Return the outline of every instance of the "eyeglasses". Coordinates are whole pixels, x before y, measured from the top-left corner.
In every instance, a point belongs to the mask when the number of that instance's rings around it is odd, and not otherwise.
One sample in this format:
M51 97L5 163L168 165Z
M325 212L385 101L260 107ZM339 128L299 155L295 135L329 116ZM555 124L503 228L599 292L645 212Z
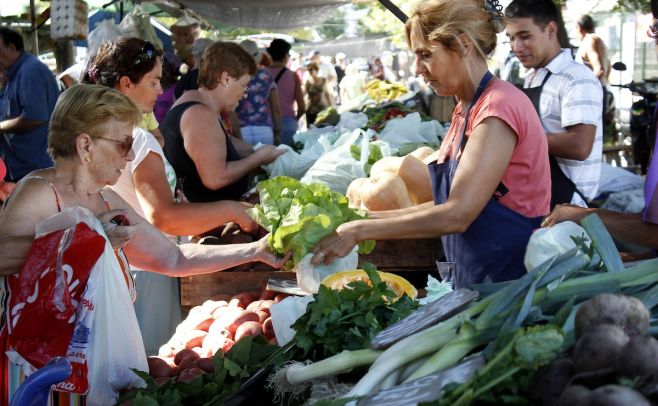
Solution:
M146 41L139 54L134 61L131 66L131 69L138 65L161 55L161 51L155 48L153 44L147 41Z
M249 89L248 85L244 83L238 79L233 78L235 81L241 84L245 93L249 93Z
M123 157L126 157L130 152L132 148L134 140L134 136L127 136L122 140L116 140L111 138L99 136L89 135L93 138L109 141L114 143L118 145L120 149L123 154Z

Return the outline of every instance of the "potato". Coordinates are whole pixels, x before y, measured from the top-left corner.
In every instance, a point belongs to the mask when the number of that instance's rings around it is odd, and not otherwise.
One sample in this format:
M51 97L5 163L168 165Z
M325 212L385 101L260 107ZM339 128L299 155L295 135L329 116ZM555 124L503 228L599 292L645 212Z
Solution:
M266 319L270 317L268 313L262 310L256 310L255 312L259 317L259 322L262 324Z
M262 324L263 334L269 339L273 338L275 336L275 332L274 331L271 317L265 320Z
M211 315L209 315L202 319L200 318L197 322L190 324L191 325L193 330L198 330L205 331L207 332L209 328L215 320L215 318Z
M197 377L203 374L202 370L196 367L194 367L182 371L178 377L177 380L181 382L189 382L196 378Z
M171 378L168 375L167 377L163 377L155 378L155 380L157 387L161 387L165 384L170 381Z
M174 347L168 343L163 345L159 348L158 355L158 356L163 357L173 357L175 354Z
M250 293L244 292L234 296L231 300L236 299L244 306L240 306L238 307L246 308L250 303L254 301L255 298Z
M544 406L550 406L555 405L569 383L573 374L573 361L569 358L561 358L553 361L539 370L536 377L530 394Z
M211 313L219 307L228 306L228 302L221 300L218 301L209 299L204 302L201 306L203 309L209 313Z
M235 343L235 341L227 338L222 349L221 349L223 353L228 352L232 347Z
M575 321L575 335L577 339L593 327L603 324L609 324L616 325L622 328L629 337L640 336L645 335L648 329L650 316L648 311L641 301L636 298L619 294L602 293L584 303L577 311Z
M200 356L191 349L183 349L177 353L174 358L174 363L178 366L184 359L189 358L198 359L199 357Z
M227 339L227 336L218 334L209 334L205 337L202 348L207 351L212 356L219 350L223 347Z
M178 366L179 370L183 371L196 366L196 360L200 358L196 357L196 358L191 357L189 357L183 359Z
M589 403L589 398L591 393L590 389L584 386L580 385L571 385L567 386L558 399L556 405L559 406L565 406L588 405Z
M154 378L170 377L169 376L171 372L171 368L166 361L158 357L151 356L147 358L149 370L148 371L151 376Z
M268 342L273 345L278 345L278 342L274 336L273 338L269 339Z
M259 299L264 300L270 300L274 299L278 292L269 290L264 290L261 294Z
M244 311L239 317L235 318L231 324L227 328L228 331L235 334L240 325L244 324L246 322L254 322L259 323L260 317L256 313L249 311Z
M263 310L269 313L269 310L271 306L275 303L274 300L263 300L260 305L259 308L259 310Z
M219 334L222 330L226 330L231 325L246 311L242 309L234 307L227 307L225 312L218 317L209 328L208 333L211 334Z
M175 366L171 367L170 377L177 377L181 371L178 366L173 365Z
M237 310L235 309L241 310L243 310L235 307L231 307L227 306L222 306L214 310L211 315L214 319L217 319L221 317L227 313L236 312Z
M246 307L246 310L250 311L254 311L258 310L258 309L263 301L264 300L256 300L252 302Z
M186 349L187 348L192 348L201 346L205 337L208 333L202 330L191 330L184 333L183 336L182 341Z
M207 348L203 348L202 346L198 346L191 349L196 353L202 358L210 356L214 355L212 354L211 354L209 349ZM205 343L205 339L204 337L204 341Z
M619 352L617 356L615 366L616 370L620 375L631 378L638 377L658 376L658 340L650 336L637 336L630 339Z
M208 358L204 357L196 360L196 366L203 371L207 373L212 373L215 371L214 362L213 358Z
M239 341L242 337L251 336L255 337L261 335L262 331L261 324L257 321L246 321L239 325L235 333L235 341Z
M624 345L629 341L628 337L620 327L608 324L594 327L580 337L577 342L574 348L572 358L576 372L589 372L606 368L613 367L618 354Z
M606 385L595 389L590 393L588 406L650 406L651 404L642 394L635 390L628 387L617 385Z
M283 293L278 293L274 298L274 302L277 303L284 299L288 297L290 295Z
M232 307L244 309L247 305L241 302L240 299L236 298L234 298L229 301L229 307Z

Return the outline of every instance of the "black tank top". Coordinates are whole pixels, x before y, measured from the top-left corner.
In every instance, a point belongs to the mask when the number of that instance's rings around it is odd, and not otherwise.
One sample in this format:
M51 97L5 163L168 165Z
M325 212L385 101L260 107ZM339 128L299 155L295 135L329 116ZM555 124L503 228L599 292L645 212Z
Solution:
M173 107L167 114L160 128L165 140L164 151L166 157L174 169L178 178L179 185L190 202L210 202L222 200L238 200L248 189L248 179L247 174L235 182L218 190L211 190L204 186L196 169L195 163L186 152L180 128L181 117L187 109L194 105L203 103L191 101ZM221 121L218 119L225 135L226 143L226 162L236 161L241 159Z

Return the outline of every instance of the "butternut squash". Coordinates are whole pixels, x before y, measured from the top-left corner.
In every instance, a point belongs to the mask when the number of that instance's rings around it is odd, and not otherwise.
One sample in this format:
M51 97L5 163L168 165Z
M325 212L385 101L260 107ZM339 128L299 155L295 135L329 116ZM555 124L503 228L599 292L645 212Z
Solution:
M350 183L346 192L346 196L349 201L349 208L361 208L361 189L364 183L369 180L366 178L357 178Z
M360 196L362 204L370 211L377 211L399 209L409 207L413 205L404 182L400 177L390 172L382 172L371 177L362 183Z
M403 157L386 157L376 162L371 169L371 176L377 175L385 172L389 172L398 175L403 180L408 191L409 196L414 205L418 205L433 200L428 168L421 160L410 154Z
M409 154L417 158L422 161L434 152L434 151L435 150L428 146L422 146L413 151Z

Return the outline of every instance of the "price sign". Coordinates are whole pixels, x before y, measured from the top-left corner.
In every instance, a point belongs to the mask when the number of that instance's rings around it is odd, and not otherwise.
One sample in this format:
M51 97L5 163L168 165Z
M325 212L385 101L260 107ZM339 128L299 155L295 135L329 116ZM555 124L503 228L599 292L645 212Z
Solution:
M451 383L456 383L460 384L465 382L472 377L475 372L484 364L484 357L480 356L474 356L455 366L401 385L368 396L358 401L356 406L387 406L416 405L421 402L429 402L439 400L445 386Z
M268 290L280 292L292 295L307 296L310 294L300 288L295 280L278 278L269 278L266 288Z
M420 307L413 313L377 334L371 343L372 348L377 349L384 349L402 339L448 318L458 313L474 300L478 298L479 294L475 291L464 289L458 289L449 293L437 300Z

